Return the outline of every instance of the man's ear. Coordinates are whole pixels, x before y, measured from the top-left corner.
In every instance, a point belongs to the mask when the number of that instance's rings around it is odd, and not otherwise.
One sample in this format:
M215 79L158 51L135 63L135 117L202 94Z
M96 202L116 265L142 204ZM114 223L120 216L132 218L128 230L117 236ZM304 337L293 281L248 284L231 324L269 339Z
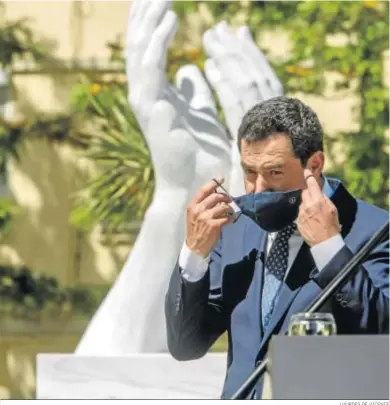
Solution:
M306 165L306 168L310 169L314 176L318 179L321 175L323 171L325 162L325 157L323 152L321 151L317 151L310 157Z

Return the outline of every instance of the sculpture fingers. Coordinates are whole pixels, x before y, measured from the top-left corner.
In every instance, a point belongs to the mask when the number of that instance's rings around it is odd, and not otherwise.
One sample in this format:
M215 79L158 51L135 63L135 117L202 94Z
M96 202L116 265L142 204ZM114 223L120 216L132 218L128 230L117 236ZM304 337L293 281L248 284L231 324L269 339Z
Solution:
M126 35L126 43L127 45L132 42L138 29L141 22L146 12L150 6L150 0L132 0L129 9L127 30Z
M162 19L162 20L153 33L153 35L149 39L149 43L145 52L142 64L143 67L149 70L153 69L157 69L161 70L165 69L167 53L169 47L177 31L178 24L176 14L172 11L168 9Z
M142 7L143 3L142 0L133 0L130 2L129 13L129 21L132 21L133 23L134 24L136 16L138 13L138 12L142 11L143 8Z
M140 66L143 60L150 41L156 33L156 30L160 24L161 21L171 6L171 1L138 0L139 4L136 9L136 12L133 20L131 10L129 19L127 37L127 72L129 79L135 81L140 71Z
M229 82L229 78L224 75L219 67L213 59L208 59L205 64L205 75L217 94L220 103L223 109L226 121L230 132L233 139L236 139L238 127L245 112L244 107L239 97L237 97L236 90Z
M150 8L151 0L133 0L130 6L127 25L126 40L126 50L127 72L129 76L129 69L136 65L137 61L135 53L137 49L136 45L137 33L143 29L141 24L146 12Z
M216 27L205 32L203 36L203 44L208 56L220 65L225 66L224 70L234 77L234 82L238 88L240 86L245 83L245 67L241 65L233 57L236 53L233 43L225 42L230 40L226 36L221 41L218 34L217 27L222 26L227 23L223 22L216 26ZM233 39L238 42L234 37Z
M272 97L279 96L284 94L283 86L264 54L254 41L250 32L247 26L243 26L238 29L236 34L242 45L243 52L251 59L255 67L255 71L262 75L265 80L265 83L271 91L270 93L265 87L263 93L264 99Z
M148 2L147 5L148 7L144 15L140 17L141 19L137 24L136 28L135 39L137 50L143 56L150 41L152 37L156 35L156 29L159 27L162 20L168 11L170 10L172 1L170 0L159 1L153 0L142 0Z
M231 66L235 63L236 66L243 67L240 75L236 74L231 76L232 85L236 87L240 98L246 110L248 110L260 101L267 99L275 95L270 86L268 79L258 64L248 52L246 48L246 41L238 38L226 22L220 22L214 29L216 40L224 47L230 50L229 57ZM222 63L218 58L217 63L223 66L227 65L227 61Z
M193 65L185 65L178 70L175 77L175 83L180 93L185 99L191 107L197 110L206 109L210 109L213 113L217 113L216 107L213 99L211 91L203 75L197 66Z
M175 34L177 29L177 18L174 12L169 10L163 15L162 20L154 32L143 57L142 63L138 62L137 70L132 66L129 67L129 101L135 112L142 128L144 129L151 115L150 112L156 102L163 97L168 85L165 70L165 65L168 47L170 42Z
M258 86L251 69L249 65L251 62L247 60L242 50L242 46L237 38L226 22L222 22L214 28L205 33L203 39L205 48L213 63L214 69L211 68L210 79L214 84L213 86L217 92L220 101L224 108L226 118L233 117L228 119L229 129L233 135L238 128L237 123L231 124L232 121L240 121L244 113L248 110L261 99ZM221 93L227 92L234 93L235 102L234 106L230 104L228 113L225 99L227 97ZM212 73L216 68L219 72L222 82L213 79Z

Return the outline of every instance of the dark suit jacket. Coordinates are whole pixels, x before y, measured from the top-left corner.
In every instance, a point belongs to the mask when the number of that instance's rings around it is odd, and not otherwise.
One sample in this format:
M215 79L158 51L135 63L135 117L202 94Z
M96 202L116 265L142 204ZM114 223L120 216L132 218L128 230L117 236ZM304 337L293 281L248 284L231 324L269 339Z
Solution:
M318 273L308 245L303 244L284 282L269 325L265 333L261 326L261 289L264 270L263 263L266 233L247 217L241 216L237 222L224 227L219 241L213 250L208 271L200 281L192 283L182 278L179 265L174 269L166 297L165 307L168 344L171 355L178 360L192 360L204 356L215 341L226 331L228 335L227 373L221 398L229 398L240 386L254 369L256 363L264 358L272 334L286 333L291 315L304 310L348 261L388 219L388 213L372 205L353 198L339 181L329 178L330 185L334 191L332 199L338 210L345 247ZM373 251L352 279L321 308L321 312L331 312L336 320L338 334L381 334L389 332L389 240L385 241ZM255 391L261 393L263 381L259 381Z

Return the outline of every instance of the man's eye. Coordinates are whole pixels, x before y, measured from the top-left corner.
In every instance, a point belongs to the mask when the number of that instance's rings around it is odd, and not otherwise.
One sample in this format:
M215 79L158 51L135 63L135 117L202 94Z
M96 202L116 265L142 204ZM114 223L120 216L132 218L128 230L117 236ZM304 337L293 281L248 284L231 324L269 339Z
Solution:
M271 170L270 173L272 176L278 176L283 174L283 172L281 171L275 170Z
M245 174L250 175L254 174L255 173L254 170L247 168L245 168L244 171Z

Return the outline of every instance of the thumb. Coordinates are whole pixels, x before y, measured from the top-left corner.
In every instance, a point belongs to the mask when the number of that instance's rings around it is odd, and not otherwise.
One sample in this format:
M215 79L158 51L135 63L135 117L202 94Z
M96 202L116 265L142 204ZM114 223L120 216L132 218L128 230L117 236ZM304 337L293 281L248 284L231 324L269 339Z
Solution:
M193 109L199 110L205 108L211 109L212 111L216 113L216 107L208 84L199 68L195 65L185 65L179 69L176 75L175 80L176 85L180 92Z

